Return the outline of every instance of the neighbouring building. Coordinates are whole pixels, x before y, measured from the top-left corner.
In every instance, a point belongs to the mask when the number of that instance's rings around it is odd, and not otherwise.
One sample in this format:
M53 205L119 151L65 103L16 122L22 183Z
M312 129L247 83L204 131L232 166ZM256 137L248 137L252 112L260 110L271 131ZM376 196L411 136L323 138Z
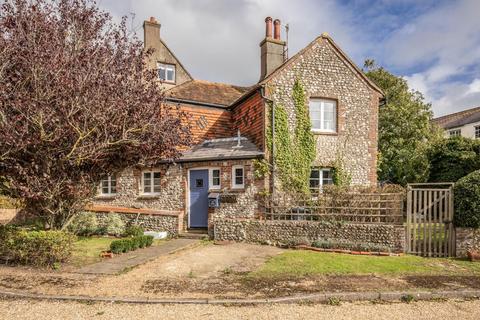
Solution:
M261 159L271 160L267 144L267 132L272 120L269 116L268 107L280 104L286 108L292 132L295 117L292 95L292 88L296 79L300 80L304 88L317 149L316 159L312 164L310 183L311 188L320 188L325 184L333 183L332 170L336 159L341 155L344 168L351 176L352 185L376 185L377 138L378 110L383 93L347 56L327 34L322 34L291 58L286 59L286 42L281 39L280 21L267 17L265 38L260 42L260 77L259 82L247 87L194 79L162 40L160 34L160 24L153 18L144 22L145 47L154 47L155 51L148 65L157 70L160 83L166 88L166 103L178 105L190 114L194 146L173 163L164 162L153 168L128 168L103 180L99 188L99 193L89 209L103 215L113 212L124 213L125 219L137 221L152 230L168 230L173 236L194 228L206 228L213 235L215 222L224 219L261 219L263 212L257 196L274 188L269 177L259 178L254 174L254 160Z
M443 129L444 129L446 137L462 136L468 138L476 139L480 139L480 107L474 107L466 110L450 114L433 119L432 122L436 124Z

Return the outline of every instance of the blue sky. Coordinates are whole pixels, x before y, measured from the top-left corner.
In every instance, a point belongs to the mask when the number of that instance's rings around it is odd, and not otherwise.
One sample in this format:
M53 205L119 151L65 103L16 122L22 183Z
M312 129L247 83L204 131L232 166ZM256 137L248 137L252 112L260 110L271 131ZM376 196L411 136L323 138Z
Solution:
M264 38L264 17L269 16L280 19L283 25L289 22L289 51L294 54L323 32L327 32L360 67L366 58L371 58L392 72L407 79L411 87L422 92L432 105L436 116L480 105L480 0L437 1L431 0L380 0L374 1L358 0L141 0L98 0L101 7L109 11L117 19L123 15L132 15L131 28L137 31L139 38L143 36L141 25L144 20L153 15L162 24L161 36L195 78L244 85L254 84L259 79L259 42Z

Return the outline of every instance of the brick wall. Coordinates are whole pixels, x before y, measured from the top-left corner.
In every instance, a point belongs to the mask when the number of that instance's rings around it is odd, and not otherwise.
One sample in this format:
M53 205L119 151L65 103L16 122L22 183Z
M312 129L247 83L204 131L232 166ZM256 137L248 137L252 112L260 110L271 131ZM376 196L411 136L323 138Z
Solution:
M236 134L232 128L232 116L230 111L225 109L209 107L205 107L185 105L182 104L180 107L182 111L186 112L190 118L191 133L195 144L203 142L205 140L217 138L223 138L232 137Z
M232 117L233 127L235 131L239 129L242 135L250 139L260 150L264 150L265 142L265 128L264 124L265 120L265 106L263 98L261 96L260 92L257 91L256 93L232 109Z
M301 52L299 57L274 74L267 84L267 96L275 102L284 105L289 115L289 122L293 132L295 121L295 113L292 98L292 90L296 78L300 79L306 92L307 102L311 97L331 99L337 101L337 133L331 134L316 134L317 154L314 166L332 166L337 157L343 160L345 168L351 175L353 185L368 185L376 182L377 132L379 93L372 89L346 61L328 40L320 37L309 49Z

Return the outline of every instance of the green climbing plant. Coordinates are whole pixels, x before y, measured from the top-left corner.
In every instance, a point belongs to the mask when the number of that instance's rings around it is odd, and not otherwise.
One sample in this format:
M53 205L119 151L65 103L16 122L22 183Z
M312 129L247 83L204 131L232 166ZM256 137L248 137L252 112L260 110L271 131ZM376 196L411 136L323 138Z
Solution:
M275 141L274 155L274 159L278 175L285 190L305 193L309 193L309 177L312 163L315 158L315 139L311 131L311 124L306 103L304 88L298 78L293 85L292 99L294 104L295 114L295 128L292 133L289 128L288 118L288 114L284 106L281 104L270 105L269 111L271 116L272 109L275 108L274 120L275 122L275 132L274 137ZM272 151L272 129L270 126L267 131L267 144Z

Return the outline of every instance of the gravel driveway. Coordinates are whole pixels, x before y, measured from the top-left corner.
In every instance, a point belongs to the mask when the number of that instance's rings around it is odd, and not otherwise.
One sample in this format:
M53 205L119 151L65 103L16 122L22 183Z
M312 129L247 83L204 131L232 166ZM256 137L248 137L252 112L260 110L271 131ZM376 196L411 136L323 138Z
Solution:
M84 304L69 302L58 302L15 300L0 300L0 319L22 319L26 320L51 319L186 319L324 319L366 319L370 320L381 319L413 319L417 320L428 319L480 319L480 301L419 302L408 304L397 303L391 304L351 303L344 303L339 306L317 305L271 305L236 307L201 305L165 305L111 304L100 303L96 304Z

